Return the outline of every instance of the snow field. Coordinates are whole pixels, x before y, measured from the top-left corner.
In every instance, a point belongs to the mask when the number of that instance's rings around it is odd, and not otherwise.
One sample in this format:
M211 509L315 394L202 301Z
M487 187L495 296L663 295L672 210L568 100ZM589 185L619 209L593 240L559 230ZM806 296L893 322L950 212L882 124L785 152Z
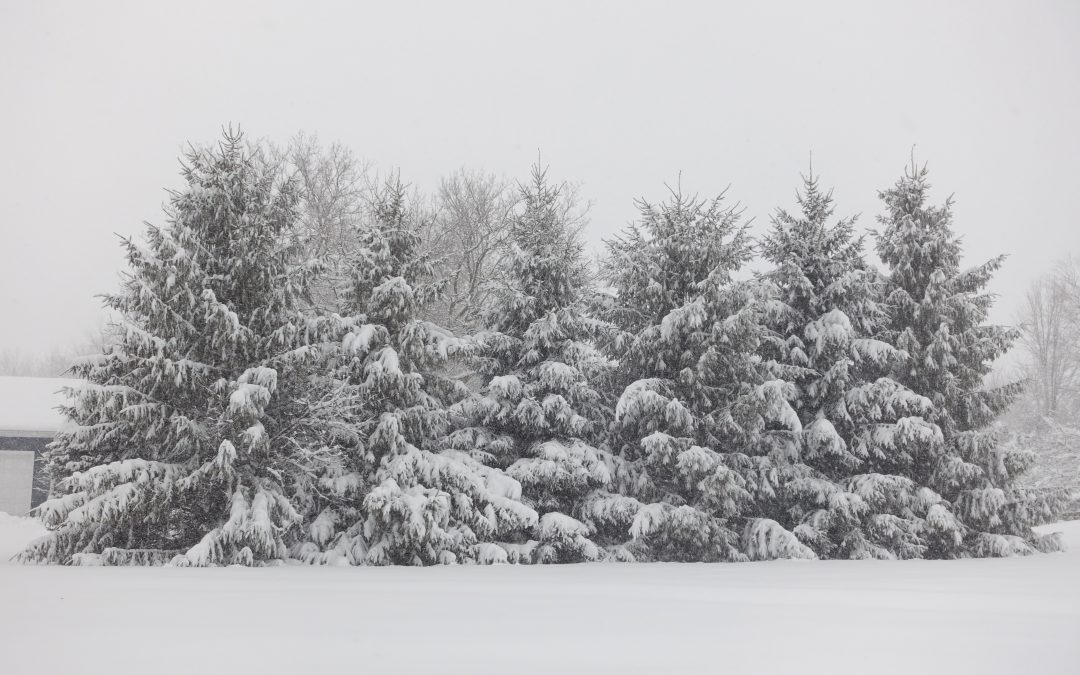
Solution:
M269 568L90 568L0 564L0 672L10 675L37 673L133 674L214 673L528 673L1075 673L1080 672L1080 521L1056 526L1073 546L1071 552L1015 558L935 561L785 561L732 564L619 564L335 568L292 565ZM6 558L41 531L32 520L1 517L0 554Z

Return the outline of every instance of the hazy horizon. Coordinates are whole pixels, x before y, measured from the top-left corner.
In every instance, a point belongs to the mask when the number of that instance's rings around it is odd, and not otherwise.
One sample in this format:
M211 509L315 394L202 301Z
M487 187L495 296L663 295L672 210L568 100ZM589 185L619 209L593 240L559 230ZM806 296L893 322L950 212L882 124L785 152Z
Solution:
M496 3L406 3L362 7L336 3L149 4L0 3L0 84L8 97L0 121L8 136L0 172L0 196L7 208L0 221L0 347L38 355L78 340L99 321L99 293L114 290L124 261L115 234L140 235L143 221L163 223L164 189L181 185L177 157L187 142L213 143L226 123L240 124L249 135L284 143L300 131L341 143L380 170L399 168L403 179L424 191L461 166L523 179L539 150L553 177L580 183L593 208L586 235L593 250L635 218L634 198L663 199L667 182L707 197L725 189L761 230L777 207L791 208L810 154L823 186L835 188L837 216L859 213L862 228L876 227L877 191L892 185L914 156L929 165L935 202L955 193L955 227L965 240L965 262L974 265L1002 252L1011 256L990 288L1002 296L993 319L1011 321L1027 286L1066 253L1080 252L1080 237L1069 203L1080 185L1080 129L1075 122L1080 101L1080 6L1076 3L922 2L872 7L856 2L810 7L797 3L722 6L669 3L547 3L542 7Z

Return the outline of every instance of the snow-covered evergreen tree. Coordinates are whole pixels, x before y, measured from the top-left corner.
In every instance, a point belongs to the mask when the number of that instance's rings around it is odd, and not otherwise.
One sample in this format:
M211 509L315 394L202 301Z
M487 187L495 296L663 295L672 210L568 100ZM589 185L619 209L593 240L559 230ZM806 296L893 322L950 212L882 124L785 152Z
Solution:
M86 381L76 388L66 413L75 425L60 432L47 453L55 495L39 509L51 533L27 548L26 559L66 563L104 562L110 564L250 564L282 558L301 517L290 496L326 430L311 412L321 389L309 372L319 325L303 318L297 310L314 266L302 260L293 244L296 189L257 149L247 148L239 132L228 131L217 147L190 150L183 171L186 187L170 196L167 226L147 228L145 245L124 241L129 268L119 292L105 296L105 304L118 315L117 341L100 355L77 362L72 372Z
M594 383L610 365L591 343L603 326L584 314L583 297L589 283L581 242L565 218L559 187L548 182L546 171L535 165L531 184L521 186L521 210L511 219L512 255L508 276L491 291L495 301L486 318L487 330L473 338L472 361L482 379L480 392L454 407L458 427L446 442L483 463L500 468L522 485L523 498L541 514L536 530L528 541L508 542L506 548L522 561L563 562L597 560L605 554L590 538L590 528L579 520L585 495L609 484L609 454L603 443L610 414Z
M937 207L928 202L927 170L912 167L892 188L879 194L886 207L877 236L877 252L889 269L890 341L910 356L894 377L918 394L928 397L934 405L930 420L939 426L944 438L940 451L932 444L912 456L911 479L936 491L960 522L958 537L937 542L926 555L938 557L1007 555L1059 548L1061 541L1051 536L1037 536L1030 528L1052 516L1060 501L1052 496L1039 496L1016 485L1015 480L1031 463L1031 454L1013 451L1001 445L993 423L1019 392L1019 385L991 388L984 382L993 361L1007 350L1017 337L1015 329L985 323L994 298L983 290L1005 258L999 257L967 270L961 267L962 244L952 229L952 199Z
M331 469L322 474L304 500L312 517L306 524L306 538L293 550L296 557L309 562L339 564L432 564L462 562L506 562L507 552L491 543L537 525L537 513L520 502L521 486L516 480L460 451L440 449L438 441L446 432L446 407L468 394L463 384L445 376L445 364L460 348L460 341L444 328L419 318L420 309L438 292L428 260L419 253L420 238L401 183L392 179L375 197L370 224L360 228L352 260L345 318L339 318L342 335L328 357L351 402L339 412L353 431Z
M587 508L593 524L606 535L627 541L626 554L641 559L680 560L737 560L782 557L814 557L814 552L778 522L785 516L776 490L787 480L796 451L800 421L789 403L796 393L786 368L759 355L766 343L775 339L764 323L778 309L771 287L755 280L735 280L735 276L751 257L751 241L736 209L724 207L722 200L702 201L675 194L672 200L658 206L641 202L641 221L609 245L604 277L614 291L602 311L619 329L606 347L624 377L616 411L612 447L618 456L610 492L595 494Z
M831 221L834 211L831 193L823 192L812 175L805 179L798 201L801 213L794 215L780 209L762 243L763 256L775 266L766 276L775 284L785 308L775 329L781 336L779 360L803 369L797 378L798 394L796 406L802 426L799 468L783 490L789 504L794 532L821 556L865 558L920 557L938 540L956 540L960 525L939 495L910 479L914 457L941 448L941 431L925 418L931 413L931 402L888 377L892 369L903 365L906 354L876 337L884 331L887 317L881 304L884 279L865 261L862 238L855 235L853 218Z

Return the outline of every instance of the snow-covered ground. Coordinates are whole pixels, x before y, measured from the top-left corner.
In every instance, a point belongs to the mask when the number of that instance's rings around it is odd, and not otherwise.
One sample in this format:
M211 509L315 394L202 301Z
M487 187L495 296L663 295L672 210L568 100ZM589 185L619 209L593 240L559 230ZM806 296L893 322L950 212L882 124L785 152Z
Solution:
M284 567L256 569L82 568L0 565L0 673L218 674L425 673L831 673L1080 673L1080 521L1057 525L1071 543L1073 552L1000 560L877 562L783 562L735 564L601 564L539 567L335 568ZM40 530L36 522L0 515L0 555L5 560Z

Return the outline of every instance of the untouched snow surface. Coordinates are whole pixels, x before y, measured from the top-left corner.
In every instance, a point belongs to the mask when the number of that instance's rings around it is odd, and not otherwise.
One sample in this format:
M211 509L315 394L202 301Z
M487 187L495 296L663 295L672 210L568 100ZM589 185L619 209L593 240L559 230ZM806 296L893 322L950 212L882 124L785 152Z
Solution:
M933 673L1080 673L1080 521L1061 524L1073 552L998 560L878 562L778 562L735 564L597 564L534 567L338 568L281 567L256 569L72 568L16 565L5 560L41 531L37 522L0 516L0 673L216 674L417 673L571 673L900 673L918 675Z

